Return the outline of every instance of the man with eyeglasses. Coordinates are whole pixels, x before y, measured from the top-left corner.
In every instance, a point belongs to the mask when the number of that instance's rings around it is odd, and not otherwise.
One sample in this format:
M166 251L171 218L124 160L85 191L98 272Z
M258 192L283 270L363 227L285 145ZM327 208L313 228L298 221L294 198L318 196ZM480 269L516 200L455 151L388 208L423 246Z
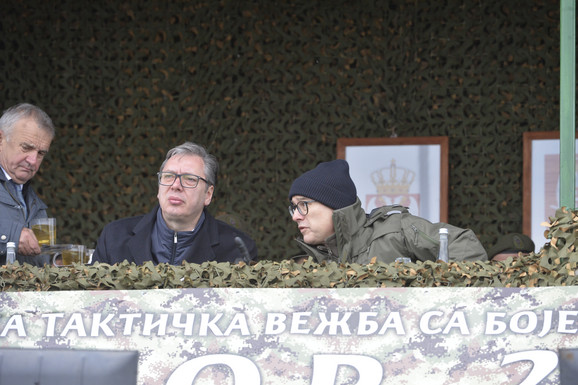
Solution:
M480 242L472 231L441 223L434 224L424 219L410 214L406 208L398 205L377 208L369 215L363 210L354 184L349 174L349 164L341 159L322 163L315 168L303 174L294 181L289 192L289 213L296 223L303 238L297 240L299 245L306 253L306 257L312 257L316 262L329 261L365 264L375 261L388 263L393 262L398 258L409 258L413 261L437 260L439 248L439 228L444 227L449 229L449 254L451 260L487 260L487 254Z
M93 257L93 262L114 264L125 260L139 264L149 261L179 265L184 261L195 263L211 261L237 263L241 261L248 263L257 257L257 248L254 241L244 233L234 227L216 219L207 212L206 208L211 202L215 186L218 163L215 157L207 152L202 146L189 142L169 150L158 174L158 205L152 211L145 215L117 220L105 226L99 238Z

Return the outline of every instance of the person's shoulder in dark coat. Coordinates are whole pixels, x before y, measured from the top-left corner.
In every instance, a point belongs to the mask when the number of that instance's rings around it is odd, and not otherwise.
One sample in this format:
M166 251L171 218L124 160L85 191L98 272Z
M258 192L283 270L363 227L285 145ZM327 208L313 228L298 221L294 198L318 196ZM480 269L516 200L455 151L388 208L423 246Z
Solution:
M151 236L158 207L145 215L124 218L113 221L105 226L99 238L92 262L100 262L112 264L121 262L125 260L139 264L151 260L156 263L156 258L152 255L151 244ZM247 234L235 227L216 219L206 212L205 222L197 235L199 239L193 246L191 252L185 259L189 262L201 263L210 260L235 263L243 261L257 260L257 247L255 243ZM203 260L198 259L199 255L203 255Z

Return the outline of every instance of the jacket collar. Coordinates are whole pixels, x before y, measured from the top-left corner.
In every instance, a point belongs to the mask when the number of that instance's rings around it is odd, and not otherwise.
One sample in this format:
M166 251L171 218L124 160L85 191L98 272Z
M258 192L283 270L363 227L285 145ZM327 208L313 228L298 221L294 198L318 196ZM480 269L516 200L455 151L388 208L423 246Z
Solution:
M205 220L199 229L199 233L191 246L185 255L184 260L191 263L201 263L207 260L215 260L216 256L213 248L218 245L220 241L219 236L219 229L216 220L209 214L206 209L204 210L205 216Z
M360 250L367 248L367 245L365 241L366 237L360 235L372 230L364 227L367 221L367 215L361 206L361 202L358 197L356 201L353 205L334 211L333 216L333 220L339 255L341 261L346 261L349 256L358 254Z
M6 175L7 175L3 168L0 165L0 181L3 185L4 184L10 180ZM23 191L24 195L28 187L31 183L31 179L24 184L22 185Z
M149 213L145 214L132 230L132 236L127 243L132 257L136 264L140 264L152 260L158 263L153 257L152 252L152 232L158 210L160 210L160 206L156 205ZM197 234L196 240L186 253L184 259L188 262L195 262L195 257L200 256L207 258L214 259L214 253L211 247L219 243L219 233L217 224L214 218L205 210L205 220L199 229L200 234Z

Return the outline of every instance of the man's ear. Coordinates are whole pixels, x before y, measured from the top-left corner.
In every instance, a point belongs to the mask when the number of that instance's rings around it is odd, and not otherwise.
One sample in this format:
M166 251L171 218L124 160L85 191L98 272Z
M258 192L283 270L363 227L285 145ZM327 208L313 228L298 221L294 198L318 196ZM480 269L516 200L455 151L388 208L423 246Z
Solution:
M211 202L214 191L214 186L212 185L207 188L206 192L204 205L208 207Z

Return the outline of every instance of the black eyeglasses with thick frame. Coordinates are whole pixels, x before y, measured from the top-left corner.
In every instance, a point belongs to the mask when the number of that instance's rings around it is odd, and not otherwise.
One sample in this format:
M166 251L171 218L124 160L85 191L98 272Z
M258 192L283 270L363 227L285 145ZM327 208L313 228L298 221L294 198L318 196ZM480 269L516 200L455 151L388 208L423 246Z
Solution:
M204 181L208 186L212 185L204 178L194 174L178 174L171 172L158 172L158 183L163 186L172 186L176 180L178 178L182 187L185 188L196 188L200 180Z
M304 216L308 214L308 205L311 203L317 202L314 200L310 200L308 201L300 201L295 204L291 203L288 207L288 208L291 218L294 214L295 210L297 210L300 214Z

